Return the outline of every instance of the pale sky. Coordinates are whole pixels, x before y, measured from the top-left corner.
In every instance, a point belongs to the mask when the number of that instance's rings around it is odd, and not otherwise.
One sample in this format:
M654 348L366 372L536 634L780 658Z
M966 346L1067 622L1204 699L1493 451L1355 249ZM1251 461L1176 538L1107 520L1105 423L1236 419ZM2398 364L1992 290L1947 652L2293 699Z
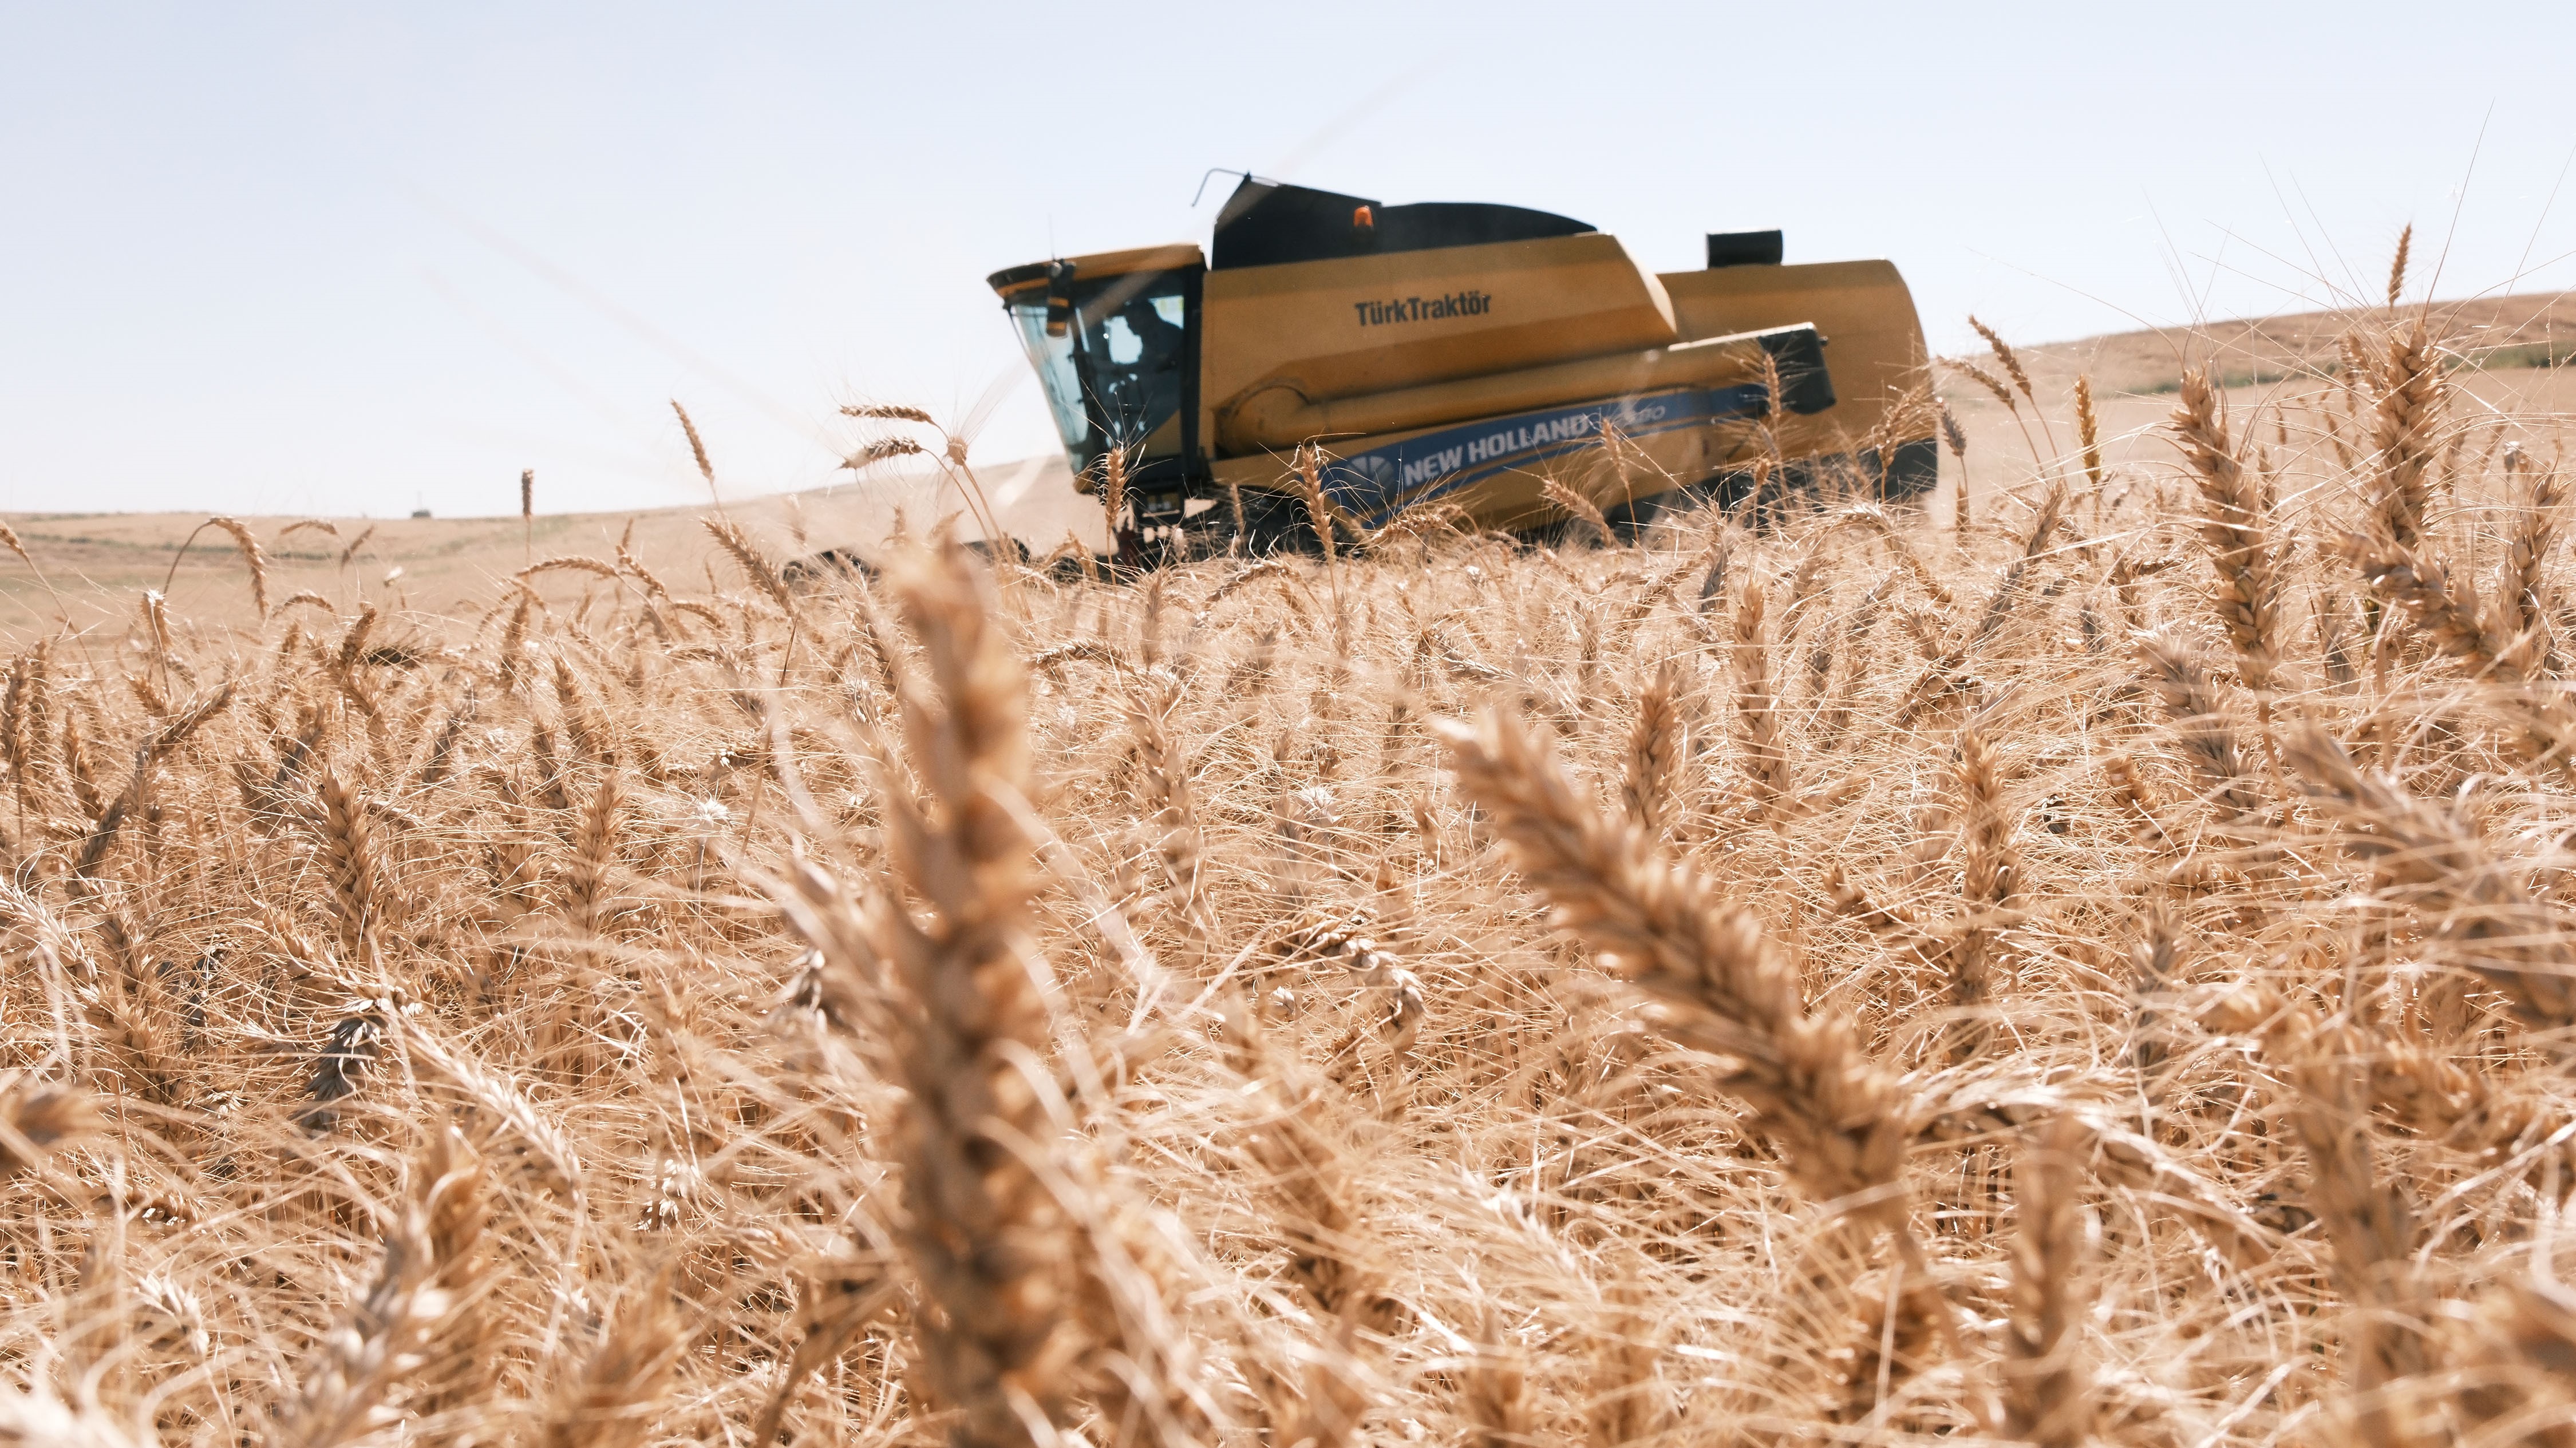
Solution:
M663 506L704 496L665 399L687 402L733 492L823 486L856 433L834 415L849 400L908 401L961 420L1002 381L974 443L993 462L1055 446L985 274L1051 255L1205 237L1229 177L1190 204L1207 167L1239 168L1392 202L1481 199L1558 210L1616 233L1651 266L1698 266L1705 231L1784 226L1791 261L1888 256L1909 276L1936 348L1965 346L1969 310L2023 341L2319 305L2380 288L2398 228L2416 223L2419 279L2439 268L2439 295L2576 286L2576 196L2556 195L2576 145L2565 89L2576 7L2553 5L1367 4L1192 5L50 4L0 0L0 511L514 512L522 467L547 511Z

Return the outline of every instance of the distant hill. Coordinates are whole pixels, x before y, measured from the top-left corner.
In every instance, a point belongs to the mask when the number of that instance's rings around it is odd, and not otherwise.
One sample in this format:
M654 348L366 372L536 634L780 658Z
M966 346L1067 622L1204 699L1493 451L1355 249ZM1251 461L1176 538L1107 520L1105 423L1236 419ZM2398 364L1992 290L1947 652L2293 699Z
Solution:
M2078 372L2091 374L2098 392L2158 395L2174 391L2186 363L2214 366L2230 387L2254 386L2303 374L2322 375L2341 364L2339 340L2357 318L2351 312L2312 312L2252 320L2223 320L2188 329L2152 329L2028 346L2011 338L2037 383L2070 386ZM2433 303L2426 311L2434 336L2449 340L2465 366L2504 371L2576 360L2576 293L2546 293Z

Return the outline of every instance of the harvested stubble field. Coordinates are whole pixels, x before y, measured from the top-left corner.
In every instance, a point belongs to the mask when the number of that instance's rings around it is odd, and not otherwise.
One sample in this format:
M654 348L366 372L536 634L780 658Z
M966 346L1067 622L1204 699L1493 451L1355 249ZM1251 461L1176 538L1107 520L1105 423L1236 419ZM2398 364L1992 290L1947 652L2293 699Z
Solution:
M245 624L190 629L147 600L126 627L34 640L7 675L0 1235L0 1442L1684 1444L1955 1439L2166 1444L2576 1440L2576 1294L2557 1280L2576 1111L2566 1075L2576 710L2559 686L2576 634L2553 425L2469 407L2439 363L2441 315L2394 308L2349 319L2358 365L2252 404L2183 382L2160 464L2091 462L2098 425L2001 356L1984 365L2038 442L2017 466L1980 451L1964 527L1828 498L1766 520L1698 513L1625 545L1548 551L1430 532L1350 541L1328 558L1202 562L1133 581L1069 578L912 546L875 585L795 592L750 538L719 524L728 582L697 593L624 550L556 565L451 622L266 599Z

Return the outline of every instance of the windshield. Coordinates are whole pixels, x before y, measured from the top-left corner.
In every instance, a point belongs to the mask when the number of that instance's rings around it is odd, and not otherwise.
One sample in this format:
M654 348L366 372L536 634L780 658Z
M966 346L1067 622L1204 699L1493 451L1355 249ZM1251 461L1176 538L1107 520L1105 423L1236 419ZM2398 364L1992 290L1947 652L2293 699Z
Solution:
M1057 427L1069 454L1079 456L1088 442L1089 428L1081 403L1081 391L1073 363L1074 340L1070 332L1064 337L1048 337L1045 328L1047 306L1042 296L1031 302L1014 302L1009 310L1041 383Z
M1070 460L1078 470L1090 467L1109 446L1158 455L1178 451L1178 421L1189 363L1189 302L1195 273L1143 273L1076 284L1072 295L1075 323L1062 338L1046 336L1047 309L1043 295L1014 301L1009 309L1040 379Z

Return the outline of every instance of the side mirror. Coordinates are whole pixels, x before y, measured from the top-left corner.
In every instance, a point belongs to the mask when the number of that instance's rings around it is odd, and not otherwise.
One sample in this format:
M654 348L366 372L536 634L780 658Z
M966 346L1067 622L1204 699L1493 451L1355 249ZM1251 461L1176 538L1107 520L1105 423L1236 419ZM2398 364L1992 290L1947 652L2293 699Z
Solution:
M1058 261L1051 264L1048 273L1048 288L1045 333L1049 338L1062 338L1069 335L1071 328L1072 306L1071 286L1075 269L1071 262Z

